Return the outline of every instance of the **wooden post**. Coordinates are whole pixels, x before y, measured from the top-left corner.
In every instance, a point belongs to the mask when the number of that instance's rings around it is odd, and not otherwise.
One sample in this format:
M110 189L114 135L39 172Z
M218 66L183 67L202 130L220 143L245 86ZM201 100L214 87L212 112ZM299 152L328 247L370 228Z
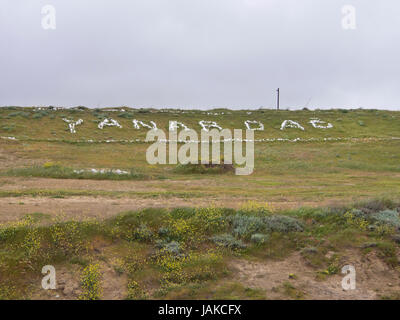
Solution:
M278 88L277 91L277 110L279 110L280 106L280 88Z

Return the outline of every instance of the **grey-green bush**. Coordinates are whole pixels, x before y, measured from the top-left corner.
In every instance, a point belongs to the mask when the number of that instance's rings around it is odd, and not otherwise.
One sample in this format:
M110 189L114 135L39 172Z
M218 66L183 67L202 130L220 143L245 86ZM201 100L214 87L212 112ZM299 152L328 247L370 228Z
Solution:
M264 220L265 224L266 222L266 227L267 231L272 232L279 232L283 233L294 232L301 232L305 229L304 228L302 223L296 219L291 217L279 215L273 215L275 216L265 217Z
M230 221L232 225L233 229L232 233L236 236L244 238L249 238L253 234L258 233L262 233L266 230L266 226L263 220L263 218L259 217L250 216L244 215L237 215L228 217L228 221Z
M219 246L220 246L231 249L241 249L246 248L246 246L242 241L235 238L231 235L229 234L220 234L222 235L218 235L211 238L213 242Z
M174 255L179 256L181 253L182 255L182 249L180 243L175 241L167 242L169 241L158 240L156 243L156 247L160 249L168 252Z
M133 235L133 239L130 240L134 240L145 241L150 241L153 237L153 232L149 229L147 225L143 224L134 230Z
M397 228L400 228L400 222L399 213L395 210L385 210L370 215L370 219L374 222L382 224L386 224Z
M260 233L264 233L279 232L283 233L294 232L302 232L304 229L302 224L296 219L291 217L279 215L265 216L267 217L251 216L238 214L238 215L228 217L227 220L232 224L233 232L232 230L233 235L243 238L249 239L253 234Z

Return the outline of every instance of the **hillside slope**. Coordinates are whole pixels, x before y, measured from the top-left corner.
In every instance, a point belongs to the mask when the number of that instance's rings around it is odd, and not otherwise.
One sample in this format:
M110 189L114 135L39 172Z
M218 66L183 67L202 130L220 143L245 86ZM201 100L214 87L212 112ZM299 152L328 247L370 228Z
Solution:
M18 139L84 141L124 140L131 141L138 139L143 140L148 129L139 123L140 130L134 127L133 120L141 121L151 126L150 121L154 121L158 128L168 131L168 121L178 121L199 132L201 131L200 121L215 121L221 128L234 129L246 129L245 121L255 121L249 124L251 128L259 128L263 126L264 130L256 130L255 139L272 139L281 138L285 139L334 138L359 138L372 137L383 138L400 137L400 112L369 110L337 110L305 111L245 110L236 111L223 109L209 111L189 110L165 110L121 108L117 109L89 109L83 108L63 109L2 107L0 111L0 136L7 137L14 137ZM298 123L304 130L296 128L288 128L281 131L282 123L286 120L290 120ZM105 119L113 119L122 127L110 126L105 126L100 130L99 125ZM75 133L71 133L70 125L62 119L74 121L84 120L81 124L75 126ZM315 121L313 125L310 121Z

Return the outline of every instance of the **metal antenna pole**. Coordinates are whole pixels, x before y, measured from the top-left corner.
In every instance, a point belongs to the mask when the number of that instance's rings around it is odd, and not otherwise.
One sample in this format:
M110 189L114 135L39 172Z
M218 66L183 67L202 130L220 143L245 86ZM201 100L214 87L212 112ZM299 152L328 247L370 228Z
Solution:
M280 106L280 88L278 88L277 91L277 110L279 110Z

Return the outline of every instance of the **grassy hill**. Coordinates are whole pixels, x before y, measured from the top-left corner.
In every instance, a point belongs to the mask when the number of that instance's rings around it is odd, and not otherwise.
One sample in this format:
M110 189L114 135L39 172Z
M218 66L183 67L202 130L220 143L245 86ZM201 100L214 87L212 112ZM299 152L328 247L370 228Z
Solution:
M118 109L94 109L78 108L57 110L46 108L21 108L9 107L0 109L0 141L3 163L0 173L7 176L122 180L154 180L156 184L142 183L151 186L140 193L104 189L100 191L84 190L82 194L101 194L111 196L166 196L176 195L187 198L200 197L240 197L271 201L316 201L349 198L353 200L373 196L391 196L399 193L400 153L400 112L369 110L284 111L266 110L234 110L218 109L209 111L189 110L163 110L122 108ZM216 121L221 128L236 129L245 129L245 120L258 120L264 125L264 131L255 131L255 140L268 139L255 145L255 171L251 177L239 177L232 174L210 175L191 171L177 170L175 165L148 165L145 155L148 144L143 143L147 129L136 130L133 126L133 119L149 122L154 121L158 127L167 131L169 120L177 120L196 130L200 130L199 120ZM98 128L98 124L107 117L117 121L123 128L111 127ZM90 169L101 170L127 170L130 175L88 173ZM290 128L280 130L283 120L297 121L305 129ZM76 133L72 134L64 118L76 120L82 119L83 123L76 127ZM310 119L317 119L333 125L328 129L315 128L310 123ZM57 192L42 186L31 190L31 194L43 192L52 195ZM59 188L60 195L79 194L76 190L65 190ZM0 191L5 196L21 192L4 188ZM171 181L200 181L183 186ZM76 174L73 170L82 170L87 173Z
M398 299L400 219L400 112L369 110L284 111L264 110L162 110L122 108L111 110L28 108L0 107L0 299L294 299ZM167 132L169 120L176 120L195 130L200 131L199 120L216 121L222 128L245 129L245 120L256 120L264 124L264 130L255 132L255 152L255 170L251 176L237 176L229 171L207 170L176 165L149 165L145 155L149 144L143 142L147 129L136 130L131 122L135 119L148 123L152 121ZM358 291L341 290L341 267L347 264L356 265ZM46 291L40 287L42 266L48 264L56 266L58 289ZM97 127L106 117L116 120L123 127ZM329 129L315 128L309 121L316 118L332 125ZM285 119L297 122L305 129L291 128L280 130ZM66 119L84 121L71 133ZM383 271L370 273L377 268Z
M328 110L304 111L246 110L236 110L218 109L206 111L192 110L178 110L132 109L128 108L110 109L93 109L79 108L56 110L45 108L27 108L5 107L0 109L0 136L13 136L19 139L45 140L49 139L69 141L90 140L98 141L107 140L124 140L145 139L146 129L137 130L133 128L132 120L137 119L145 122L154 121L160 129L168 131L168 124L170 120L176 120L182 122L190 128L200 132L199 120L216 121L222 128L235 129L245 129L245 120L256 120L263 123L265 130L256 132L256 139L279 138L293 139L298 138L306 139L311 138L345 138L354 137L358 138L369 137L387 138L400 136L400 112L369 110ZM304 127L304 131L294 129L280 130L283 120L294 120ZM111 118L117 121L123 128L106 127L102 130L98 129L98 125L104 118ZM315 128L308 122L314 118L330 123L334 126L329 129L321 129ZM75 120L82 119L84 123L76 127L76 134L71 134L67 123L62 120L64 118Z

